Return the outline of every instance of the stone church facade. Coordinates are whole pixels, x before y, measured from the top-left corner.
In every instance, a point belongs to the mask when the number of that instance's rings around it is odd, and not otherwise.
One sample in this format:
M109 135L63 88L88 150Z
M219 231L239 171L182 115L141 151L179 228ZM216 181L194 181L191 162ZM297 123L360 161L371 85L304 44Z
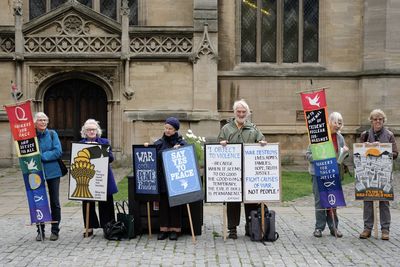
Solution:
M368 127L368 113L375 108L382 108L388 116L387 124L397 135L400 127L400 117L396 111L400 103L400 93L396 86L399 82L400 67L400 15L400 0L333 0L148 0L0 0L0 78L3 82L0 97L2 105L13 103L11 96L11 83L16 84L21 100L31 99L33 111L45 111L50 117L50 128L57 129L68 159L71 141L79 141L81 126L86 119L94 118L100 121L105 136L111 140L114 152L121 163L128 163L131 156L131 145L152 142L162 135L164 118L175 116L182 121L181 133L189 129L213 142L221 127L232 114L232 101L244 98L252 109L251 119L263 133L269 142L280 142L283 163L304 164L303 156L308 140L298 91L326 88L329 110L343 113L345 126L343 132L349 145L355 141L361 130ZM0 108L0 165L6 166L17 161L5 111Z

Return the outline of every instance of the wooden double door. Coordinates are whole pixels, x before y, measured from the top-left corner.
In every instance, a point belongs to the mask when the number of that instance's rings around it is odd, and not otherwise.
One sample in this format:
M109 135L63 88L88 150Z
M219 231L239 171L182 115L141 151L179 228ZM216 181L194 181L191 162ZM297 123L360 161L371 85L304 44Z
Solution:
M92 118L100 122L102 130L102 137L107 137L107 96L104 90L96 84L82 79L71 79L55 84L46 91L44 98L44 112L49 116L49 124L48 128L56 130L59 135L63 150L63 159L70 159L71 146L71 142L78 142L81 138L81 129L83 124L87 119Z

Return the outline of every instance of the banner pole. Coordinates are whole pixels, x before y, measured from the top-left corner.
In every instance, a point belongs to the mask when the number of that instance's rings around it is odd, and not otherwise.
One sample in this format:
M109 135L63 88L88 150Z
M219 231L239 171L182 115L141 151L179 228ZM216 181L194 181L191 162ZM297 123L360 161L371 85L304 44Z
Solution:
M374 223L373 227L374 229L374 236L377 240L378 236L378 229L377 224L378 224L377 220L378 222L378 215L379 201L375 200L373 202Z
M38 223L37 222L38 229L39 227L39 232L42 243L44 240L44 238L42 229L41 224L42 226L42 222Z
M86 222L85 233L85 237L89 237L89 218L90 218L89 214L90 202L87 202L86 205Z
M224 241L226 241L227 231L227 216L226 212L227 212L226 210L227 206L226 208L226 204L224 201L223 206L223 219L222 217L223 223L223 237Z
M196 242L196 238L195 238L193 226L191 214L190 209L190 207L188 203L186 204L187 208L187 209L189 220L191 231L193 244L194 243Z
M148 200L147 205L147 210L148 224L148 228L149 238L153 237L152 236L152 230L150 209L150 203Z

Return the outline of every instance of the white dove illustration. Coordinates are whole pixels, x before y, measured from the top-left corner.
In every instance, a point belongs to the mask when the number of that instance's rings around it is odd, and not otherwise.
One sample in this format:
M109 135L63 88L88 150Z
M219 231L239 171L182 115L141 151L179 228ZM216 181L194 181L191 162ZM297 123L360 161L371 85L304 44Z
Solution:
M181 187L182 185L184 189L186 189L188 185L188 182L184 179L180 181L181 183Z
M312 98L308 96L306 96L306 99L308 99L310 105L316 106L320 107L319 99L319 95L317 93L314 98Z

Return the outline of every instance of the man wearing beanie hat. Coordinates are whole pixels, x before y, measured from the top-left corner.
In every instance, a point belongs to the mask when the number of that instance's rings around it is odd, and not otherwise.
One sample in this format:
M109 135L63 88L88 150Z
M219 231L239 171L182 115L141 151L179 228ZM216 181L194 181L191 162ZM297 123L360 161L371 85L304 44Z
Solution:
M178 119L174 117L170 117L166 119L164 126L164 131L163 136L154 143L157 151L157 175L160 193L159 210L159 216L160 232L158 236L158 240L165 240L168 236L170 240L177 240L181 230L182 206L169 207L169 205L166 182L165 176L162 163L162 152L167 149L179 147L188 144L178 132L180 127L180 123Z

